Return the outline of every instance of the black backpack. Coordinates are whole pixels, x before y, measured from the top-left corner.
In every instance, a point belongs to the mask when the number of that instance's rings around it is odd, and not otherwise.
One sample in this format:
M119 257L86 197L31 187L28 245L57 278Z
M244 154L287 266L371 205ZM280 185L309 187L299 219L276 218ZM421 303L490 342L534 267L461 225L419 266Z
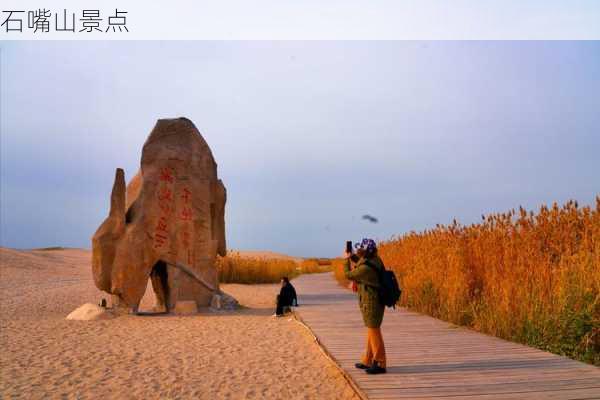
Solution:
M401 290L394 272L390 270L386 270L384 266L380 271L375 267L368 263L368 265L375 269L378 273L380 286L378 292L379 301L386 306L395 308L395 305L399 300L401 296Z

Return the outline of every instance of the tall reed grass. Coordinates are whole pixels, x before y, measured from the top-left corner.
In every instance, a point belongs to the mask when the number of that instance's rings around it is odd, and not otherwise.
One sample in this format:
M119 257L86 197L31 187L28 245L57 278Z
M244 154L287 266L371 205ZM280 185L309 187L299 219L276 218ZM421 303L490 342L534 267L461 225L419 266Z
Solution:
M304 273L324 272L331 269L331 267L320 265L318 259L306 259L299 262L288 259L261 257L243 257L234 252L224 257L217 257L217 268L219 275L219 281L222 283L242 283L247 284L270 283L275 283L280 281L282 277L286 276L290 279Z
M522 208L505 213L483 216L480 223L464 226L455 221L450 226L440 225L420 233L412 232L381 243L378 250L386 266L396 272L403 288L401 304L421 312L503 338L523 343L600 366L600 197L596 197L596 207L579 207L575 201L570 201L560 207L556 203L551 207L542 206L538 213L528 212Z
M349 282L345 277L345 275L343 267L345 260L341 258L337 258L332 260L332 265L335 278L339 283L342 286L348 288L350 284L350 280Z

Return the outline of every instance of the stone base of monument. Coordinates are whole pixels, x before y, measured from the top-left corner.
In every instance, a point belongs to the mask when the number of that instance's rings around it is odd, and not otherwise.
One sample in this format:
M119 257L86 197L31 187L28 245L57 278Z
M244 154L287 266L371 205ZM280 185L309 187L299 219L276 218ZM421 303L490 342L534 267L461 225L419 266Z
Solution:
M154 307L153 305L152 312L155 313L166 313L167 311L167 309L165 305L155 305Z
M233 297L223 292L219 292L214 294L211 300L210 306L211 310L234 310L239 308L239 304L237 300Z
M111 295L111 299L110 306L109 310L114 314L118 316L130 314L137 314L138 310L137 307L130 307L126 304L120 300L119 296L115 295Z
M79 307L69 314L66 318L68 320L78 320L83 321L100 320L104 320L114 318L116 315L112 311L108 309L95 304L90 303L86 303Z
M196 301L177 301L175 305L174 312L175 314L180 315L188 315L197 314L198 312L198 307Z

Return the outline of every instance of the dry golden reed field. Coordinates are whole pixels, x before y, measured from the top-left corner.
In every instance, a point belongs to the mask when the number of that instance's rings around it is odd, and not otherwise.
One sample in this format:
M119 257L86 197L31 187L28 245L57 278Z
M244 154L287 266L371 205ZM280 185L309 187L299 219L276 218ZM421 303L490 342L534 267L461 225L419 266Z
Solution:
M219 281L223 283L241 283L245 284L268 283L275 283L280 281L282 277L286 276L290 279L300 274L307 273L325 272L331 270L331 266L318 259L308 259L298 260L282 258L254 256L243 255L237 252L233 252L225 257L219 257L217 260L217 266L219 274Z
M596 207L579 207L575 201L570 201L561 207L555 204L550 208L543 205L537 213L521 210L483 216L481 223L465 226L455 222L448 226L438 225L433 229L418 233L412 232L379 244L379 253L387 268L395 270L403 290L401 305L459 325L464 325L485 333L526 344L600 366L600 197L596 197ZM340 261L334 261L336 277L344 283Z

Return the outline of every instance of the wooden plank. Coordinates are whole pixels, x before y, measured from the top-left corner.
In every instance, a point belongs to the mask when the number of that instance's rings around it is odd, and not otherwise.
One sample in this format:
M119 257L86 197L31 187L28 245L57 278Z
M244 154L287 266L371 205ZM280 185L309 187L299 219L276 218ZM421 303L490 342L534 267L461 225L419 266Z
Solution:
M387 393L383 395L372 395L368 397L374 400L379 399L383 400L392 399L417 399L421 400L425 399L436 400L520 400L524 399L531 400L599 400L597 387L589 389L558 390L550 391L544 391L521 393L522 392L508 393L480 394L468 395L428 396L400 395L392 393Z
M366 343L366 331L358 308L356 295L336 284L331 273L303 275L293 281L301 304L294 313L311 331L325 352L338 366L360 396L375 399L410 398L455 399L497 399L501 400L528 399L600 399L600 369L586 364L480 333L404 309L386 310L382 329L388 360L388 374L372 376L354 368L354 363L359 360Z

